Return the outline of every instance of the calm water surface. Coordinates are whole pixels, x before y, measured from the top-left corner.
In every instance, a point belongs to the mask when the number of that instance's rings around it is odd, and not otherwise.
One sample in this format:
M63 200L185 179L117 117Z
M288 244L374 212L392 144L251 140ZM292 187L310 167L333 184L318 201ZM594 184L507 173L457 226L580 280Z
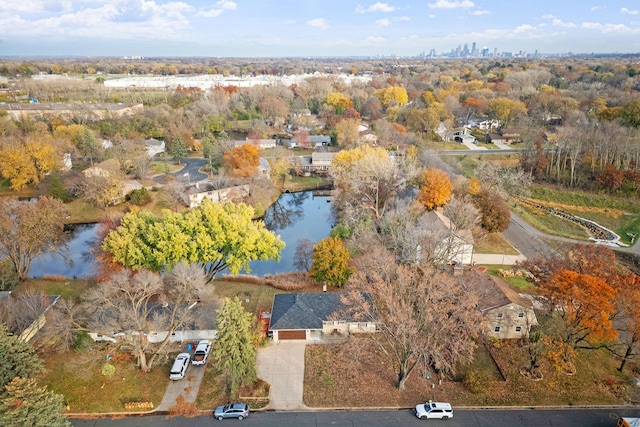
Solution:
M279 235L286 245L281 254L281 262L269 261L258 261L250 263L251 274L258 276L294 271L293 259L298 239L309 238L314 244L328 236L334 223L332 212L332 204L328 202L328 196L314 196L311 191L295 193L285 193L267 210L264 220L267 228ZM85 224L76 226L69 232L68 249L64 254L44 255L33 259L29 273L29 277L41 277L45 275L58 275L73 278L90 277L94 275L96 265L89 252L99 226L98 224Z

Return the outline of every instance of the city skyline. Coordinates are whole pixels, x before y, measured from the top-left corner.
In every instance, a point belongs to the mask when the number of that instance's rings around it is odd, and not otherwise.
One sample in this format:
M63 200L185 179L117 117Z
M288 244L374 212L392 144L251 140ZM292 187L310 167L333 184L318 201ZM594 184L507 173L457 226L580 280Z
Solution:
M24 0L17 2L0 1L0 56L178 56L243 57L422 56L491 57L506 52L514 56L542 54L640 53L640 6L637 1L603 0L530 1L516 2L505 0L415 0L376 2L305 1L301 4L292 0L269 1L253 0L151 0ZM456 55L466 44L468 54Z

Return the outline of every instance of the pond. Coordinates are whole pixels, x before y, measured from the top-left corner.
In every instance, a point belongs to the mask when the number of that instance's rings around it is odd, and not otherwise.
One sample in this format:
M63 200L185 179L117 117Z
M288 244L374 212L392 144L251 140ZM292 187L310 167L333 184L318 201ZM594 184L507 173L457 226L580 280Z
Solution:
M295 193L284 193L267 211L264 218L266 227L280 236L286 245L281 254L281 262L269 261L257 261L250 263L251 274L258 276L290 272L295 270L293 260L298 239L306 238L315 243L328 236L334 224L332 206L326 193L306 191ZM49 275L62 276L72 278L92 277L96 269L96 264L89 252L96 235L99 224L83 224L74 226L70 229L67 243L68 251L62 254L43 255L33 259L28 277L39 278Z

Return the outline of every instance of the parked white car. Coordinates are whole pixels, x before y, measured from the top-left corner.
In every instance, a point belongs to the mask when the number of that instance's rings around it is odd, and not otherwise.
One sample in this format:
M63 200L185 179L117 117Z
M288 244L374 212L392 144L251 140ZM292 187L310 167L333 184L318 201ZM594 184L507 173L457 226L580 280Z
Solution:
M172 366L170 373L170 380L178 380L183 379L186 373L190 361L191 355L188 353L180 353L176 358Z
M208 340L202 340L197 344L192 360L192 365L204 365L207 361L211 348L211 342Z
M415 409L415 414L417 418L422 419L438 419L445 420L453 418L453 413L451 405L449 403L441 402L432 402L430 401L423 404L417 405Z

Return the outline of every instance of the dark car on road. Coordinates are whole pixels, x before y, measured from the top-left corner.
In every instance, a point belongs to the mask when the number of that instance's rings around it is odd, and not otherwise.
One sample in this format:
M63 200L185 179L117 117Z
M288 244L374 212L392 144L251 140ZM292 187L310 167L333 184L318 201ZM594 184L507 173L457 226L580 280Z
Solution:
M212 415L219 420L223 420L225 418L237 418L239 421L249 416L250 411L248 406L244 403L230 403L230 404L222 406L217 407Z

